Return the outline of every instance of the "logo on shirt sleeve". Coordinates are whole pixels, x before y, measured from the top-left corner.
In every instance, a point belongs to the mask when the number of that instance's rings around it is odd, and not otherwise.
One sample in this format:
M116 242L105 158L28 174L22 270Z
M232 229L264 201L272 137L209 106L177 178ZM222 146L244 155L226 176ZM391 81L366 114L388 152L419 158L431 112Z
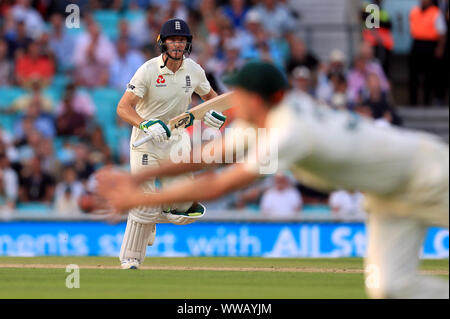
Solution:
M135 88L135 86L129 83L128 82L127 88L131 90L134 90Z

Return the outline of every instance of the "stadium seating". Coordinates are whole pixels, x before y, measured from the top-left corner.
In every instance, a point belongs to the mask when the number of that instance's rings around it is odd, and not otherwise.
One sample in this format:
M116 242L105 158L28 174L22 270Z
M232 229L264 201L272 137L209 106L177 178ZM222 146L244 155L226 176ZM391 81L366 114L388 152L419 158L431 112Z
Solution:
M90 94L93 101L96 106L96 110L97 112L96 117L100 124L115 123L116 119L116 107L121 97L120 94L116 89L106 88L97 88L90 90Z
M26 90L19 87L0 87L0 109L4 109L9 108L13 101L22 95L26 94ZM18 116L19 115L13 114L1 114L0 119L0 127L4 129L9 132L13 132L14 123Z
M128 10L123 14L122 18L128 21L128 23L131 23L138 20L139 19L144 16L144 13L141 11L134 11Z
M31 202L27 203L18 203L16 207L18 213L29 213L48 214L51 210L52 206L51 205L39 202Z
M50 86L43 90L43 95L49 98L50 98L53 103L53 106L56 107L56 106L61 99L62 99L63 89L56 87Z
M93 13L93 16L95 20L99 25L105 35L107 36L112 40L116 39L118 32L118 23L120 19L120 15L116 11L110 10L98 10Z
M14 100L27 92L23 89L19 87L15 87L11 86L12 87L0 87L0 108L5 108L9 107Z

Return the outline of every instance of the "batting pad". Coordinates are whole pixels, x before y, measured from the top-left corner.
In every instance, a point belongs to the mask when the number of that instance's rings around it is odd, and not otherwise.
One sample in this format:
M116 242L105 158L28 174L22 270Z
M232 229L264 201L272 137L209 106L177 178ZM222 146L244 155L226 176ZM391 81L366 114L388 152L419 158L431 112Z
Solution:
M154 226L153 224L146 224L140 223L136 221L131 218L128 218L120 253L120 261L130 258L137 258L141 264L145 257L147 245Z

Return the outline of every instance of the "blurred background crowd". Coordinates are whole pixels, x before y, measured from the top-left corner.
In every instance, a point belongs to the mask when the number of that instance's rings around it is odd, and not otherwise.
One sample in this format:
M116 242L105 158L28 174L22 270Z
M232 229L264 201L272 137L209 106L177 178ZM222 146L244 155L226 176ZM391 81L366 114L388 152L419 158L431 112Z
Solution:
M392 17L383 8L383 1L234 0L74 0L70 1L42 0L1 0L0 5L0 214L14 214L26 211L54 212L58 214L81 213L82 195L93 190L93 172L108 163L128 166L130 126L116 117L115 107L134 72L147 60L160 54L155 42L162 23L174 17L187 21L194 36L192 58L203 66L214 89L221 94L227 90L221 79L236 70L247 61L256 59L270 61L287 73L293 90L304 91L335 109L347 109L375 119L381 125L402 125L402 118L396 110L397 105L423 105L448 108L447 51L448 1L419 0L406 1L408 10L405 14L412 26L407 33L410 43L400 60L396 59ZM210 204L210 209L244 209L268 216L275 213L280 217L298 216L312 206L328 206L336 216L363 216L358 206L363 195L341 191L325 194L298 184L286 173L267 178L247 189ZM350 16L344 27L352 26L346 36L350 43L346 50L338 47L321 48L333 43L326 40L312 41L308 26L302 27L302 22L315 19L314 14L320 6L345 4ZM366 26L371 13L365 10L370 2L381 6L379 27L372 29ZM394 89L403 85L395 81L403 76L409 80L404 91ZM77 28L76 10L66 10L71 3L78 6L81 20ZM417 14L415 5L430 9L428 15ZM333 37L332 25L324 34ZM234 118L231 110L228 114L228 125ZM198 98L193 98L193 105L199 103ZM314 5L316 11L308 11ZM402 62L406 67L398 69Z

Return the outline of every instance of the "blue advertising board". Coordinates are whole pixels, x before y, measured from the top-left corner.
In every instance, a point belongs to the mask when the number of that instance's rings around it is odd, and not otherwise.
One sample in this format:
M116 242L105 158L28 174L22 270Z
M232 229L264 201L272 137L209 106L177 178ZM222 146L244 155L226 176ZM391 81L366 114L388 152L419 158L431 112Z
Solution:
M148 256L250 256L273 257L363 257L366 250L366 232L364 224L312 223L263 223L199 222L190 225L180 226L169 224L158 224L155 244L146 251ZM124 223L113 225L101 222L69 222L16 221L0 223L0 256L118 256L125 228ZM449 229L429 228L421 254L422 258L449 258Z

